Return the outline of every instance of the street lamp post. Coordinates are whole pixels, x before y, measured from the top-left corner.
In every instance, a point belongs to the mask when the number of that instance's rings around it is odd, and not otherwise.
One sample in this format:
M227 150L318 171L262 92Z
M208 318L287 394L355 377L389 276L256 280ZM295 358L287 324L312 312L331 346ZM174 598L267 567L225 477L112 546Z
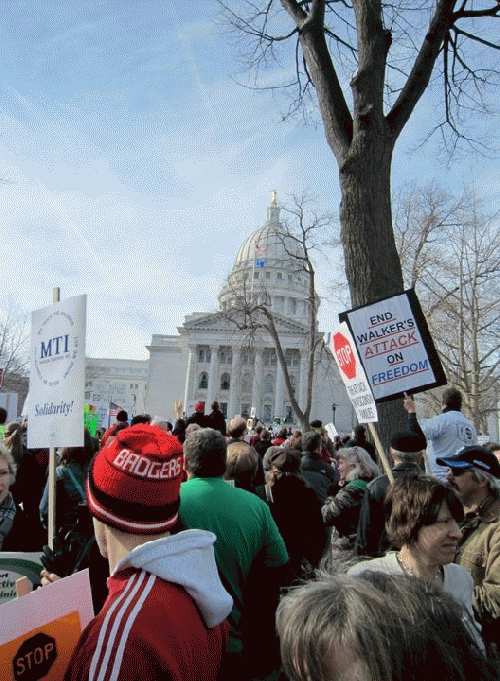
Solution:
M336 428L336 411L337 405L334 401L334 403L332 403L333 422L333 424Z

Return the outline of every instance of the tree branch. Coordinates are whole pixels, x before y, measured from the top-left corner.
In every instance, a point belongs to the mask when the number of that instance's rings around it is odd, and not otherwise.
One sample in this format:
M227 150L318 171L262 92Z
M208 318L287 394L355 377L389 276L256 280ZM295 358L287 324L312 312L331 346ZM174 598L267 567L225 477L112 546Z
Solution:
M436 9L430 23L429 28L409 76L387 118L395 140L409 119L411 114L427 87L437 58L441 50L447 34L453 23L453 8L456 0L438 0Z

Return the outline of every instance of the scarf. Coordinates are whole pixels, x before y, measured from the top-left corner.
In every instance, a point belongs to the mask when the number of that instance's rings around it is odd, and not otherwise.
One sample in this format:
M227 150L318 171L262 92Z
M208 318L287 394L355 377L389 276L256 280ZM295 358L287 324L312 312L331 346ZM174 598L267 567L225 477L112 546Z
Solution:
M3 542L11 530L12 528L17 510L12 494L9 492L4 502L0 506L0 549L2 548Z

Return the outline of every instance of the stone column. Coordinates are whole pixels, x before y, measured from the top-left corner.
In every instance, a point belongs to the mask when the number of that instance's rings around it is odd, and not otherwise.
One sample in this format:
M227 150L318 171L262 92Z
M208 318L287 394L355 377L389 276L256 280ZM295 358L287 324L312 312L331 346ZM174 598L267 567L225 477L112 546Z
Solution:
M239 347L232 346L232 362L231 366L230 389L228 404L227 418L230 420L235 416L237 409L239 394L239 381L240 359L241 352Z
M218 357L218 346L210 346L211 356L211 360L209 369L208 386L206 402L205 409L206 414L210 413L210 405L215 398L215 396L217 393L217 387L216 383L217 379Z
M188 402L194 398L194 389L196 361L195 353L197 348L193 346L189 346L189 351L185 386L183 410L188 414Z
M278 360L277 366L276 381L276 386L274 406L274 411L273 418L278 417L282 419L285 417L284 408L284 390L285 388L283 371Z
M263 349L261 348L256 349L252 390L251 407L256 407L256 414L259 419L261 416L261 399L263 384Z

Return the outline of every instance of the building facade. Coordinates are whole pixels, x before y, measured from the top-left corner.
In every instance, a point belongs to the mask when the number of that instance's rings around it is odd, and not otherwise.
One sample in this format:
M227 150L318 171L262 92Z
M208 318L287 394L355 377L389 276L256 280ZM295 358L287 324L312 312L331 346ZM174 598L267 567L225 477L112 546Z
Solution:
M107 425L107 413L110 402L116 404L127 411L131 415L145 412L147 389L148 361L117 359L86 358L86 369L85 402L96 406L100 417L100 425Z
M240 247L233 266L218 296L219 309L210 313L196 313L186 316L178 336L154 335L148 350L150 354L146 406L148 412L174 416L174 401L182 402L184 413L191 414L196 401L205 401L207 412L211 402L216 399L227 418L239 415L246 417L253 413L267 424L278 418L282 422L297 423L285 383L285 379L271 334L261 328L244 328L245 306L253 302L267 305L271 311L284 353L294 394L301 408L306 404L310 301L308 276L297 266L300 248L294 240L284 237L279 208L274 193L264 226L254 231ZM334 422L340 433L352 430L354 415L332 357L328 351L318 349L310 419L319 418L324 422Z

